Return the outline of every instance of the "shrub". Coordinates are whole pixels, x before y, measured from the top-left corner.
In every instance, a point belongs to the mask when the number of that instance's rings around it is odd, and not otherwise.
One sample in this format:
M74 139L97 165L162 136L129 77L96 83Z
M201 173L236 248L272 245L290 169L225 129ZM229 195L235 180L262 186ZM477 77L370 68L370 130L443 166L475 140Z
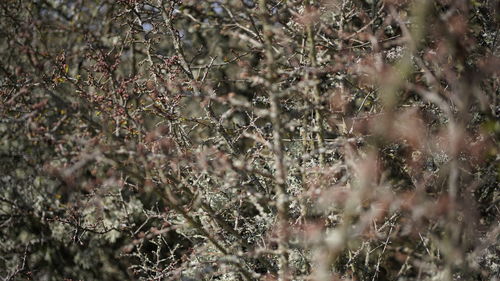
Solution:
M499 239L498 138L500 132L498 96L498 2L490 1L305 0L301 1L249 0L158 0L18 1L0 1L0 173L0 276L5 280L455 280L496 280L500 279Z

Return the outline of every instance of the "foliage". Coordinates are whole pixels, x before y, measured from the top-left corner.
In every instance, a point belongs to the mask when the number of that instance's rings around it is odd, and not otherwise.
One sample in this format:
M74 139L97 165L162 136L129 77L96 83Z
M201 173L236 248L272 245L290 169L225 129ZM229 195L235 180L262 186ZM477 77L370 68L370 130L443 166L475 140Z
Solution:
M499 238L499 84L498 1L400 0L66 0L0 1L0 187L0 277L4 280L500 280Z

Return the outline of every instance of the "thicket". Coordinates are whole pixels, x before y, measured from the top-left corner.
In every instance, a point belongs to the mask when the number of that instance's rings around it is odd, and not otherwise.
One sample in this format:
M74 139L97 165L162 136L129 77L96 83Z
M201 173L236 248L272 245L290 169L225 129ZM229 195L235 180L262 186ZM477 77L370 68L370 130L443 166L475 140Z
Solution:
M448 280L500 280L499 165L499 2L494 0L287 0L1 0L0 5L0 276L2 280Z

